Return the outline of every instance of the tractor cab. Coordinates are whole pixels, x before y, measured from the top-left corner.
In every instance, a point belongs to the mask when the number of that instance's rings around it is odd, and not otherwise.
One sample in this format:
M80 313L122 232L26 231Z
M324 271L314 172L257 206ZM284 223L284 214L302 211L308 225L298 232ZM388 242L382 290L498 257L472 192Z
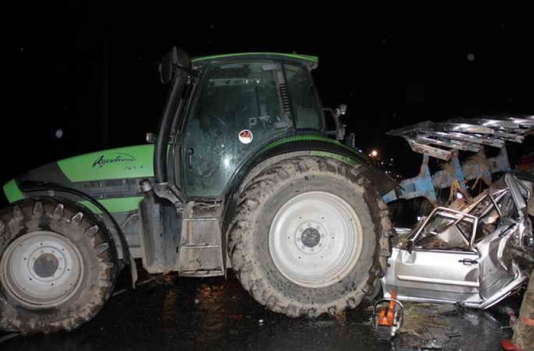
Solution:
M171 92L160 129L155 163L167 166L156 168L156 178L167 190L159 193L176 201L180 199L221 199L230 186L237 171L251 158L274 141L298 134L325 135L325 124L323 110L310 73L317 65L317 58L312 56L268 53L258 53L223 55L197 58L190 61L185 53L175 49L163 59L160 68L162 82L171 83ZM172 140L172 150L167 148L165 140ZM168 165L169 151L175 161ZM169 189L180 196L173 199Z
M274 139L282 137L299 129L320 132L323 128L323 119L320 105L313 88L308 65L301 60L290 60L267 54L253 57L245 56L234 56L229 59L201 66L202 60L197 61L202 72L196 91L192 93L190 106L184 117L186 132L182 134L183 150L182 156L187 160L184 170L184 188L188 196L197 197L216 197L221 195L231 177L241 163Z

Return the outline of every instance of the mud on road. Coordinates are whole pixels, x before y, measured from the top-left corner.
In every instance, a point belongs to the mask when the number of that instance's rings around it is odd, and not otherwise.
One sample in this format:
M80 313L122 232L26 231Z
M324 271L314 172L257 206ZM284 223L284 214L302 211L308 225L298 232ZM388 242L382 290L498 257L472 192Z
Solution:
M363 350L367 351L378 350L500 350L500 339L510 336L510 330L500 328L507 323L502 305L487 311L459 309L450 306L416 305L407 308L407 320L413 320L392 342L378 339L371 322L371 308L363 306L334 317L324 316L314 320L304 318L294 319L268 311L254 301L241 287L235 278L230 276L228 281L221 279L178 279L171 282L163 280L151 282L134 291L123 291L110 300L96 318L73 332L24 337L20 336L0 342L0 351L25 350L29 351L158 350ZM520 301L518 296L512 302Z

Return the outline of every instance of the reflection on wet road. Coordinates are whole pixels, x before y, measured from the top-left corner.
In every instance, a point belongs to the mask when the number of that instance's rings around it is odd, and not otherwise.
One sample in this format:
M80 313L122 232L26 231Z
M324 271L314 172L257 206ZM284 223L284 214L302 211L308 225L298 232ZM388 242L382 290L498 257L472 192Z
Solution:
M499 342L504 335L500 328L501 324L485 311L462 311L449 314L444 319L451 327L444 333L437 328L434 336L432 328L418 333L426 335L400 336L393 345L386 341L378 342L369 323L372 312L364 308L349 311L334 318L324 316L316 320L292 319L266 310L250 298L235 279L231 278L227 282L222 279L178 279L171 285L162 285L155 283L143 287L136 291L129 291L114 297L94 320L72 332L11 339L0 344L0 350L5 351L23 350L34 351L144 350L362 350L414 350L416 344L427 347L423 350L500 350Z

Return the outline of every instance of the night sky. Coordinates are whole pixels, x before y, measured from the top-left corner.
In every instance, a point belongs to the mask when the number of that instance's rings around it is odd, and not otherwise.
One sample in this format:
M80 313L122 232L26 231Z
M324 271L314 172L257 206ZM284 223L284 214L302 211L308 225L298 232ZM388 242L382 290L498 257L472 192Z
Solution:
M180 46L192 56L253 51L293 52L319 56L319 67L314 74L325 108L347 103L349 107L346 123L356 135L357 144L363 149L378 148L386 156L402 160L400 167L406 173L414 172L418 159L403 140L385 136L385 131L427 119L440 120L457 115L472 116L483 113L534 113L534 26L530 6L501 1L494 5L483 2L473 4L444 2L447 6L406 4L398 2L394 5L381 1L349 7L343 2L304 3L300 6L252 1L230 6L219 1L217 7L202 1L184 8L184 1L154 1L142 6L135 2L93 2L71 1L35 6L28 2L3 13L12 19L7 30L8 42L7 93L2 142L3 156L1 180L6 180L25 170L65 157L106 148L144 143L145 132L156 130L167 88L158 83L157 62L173 45Z

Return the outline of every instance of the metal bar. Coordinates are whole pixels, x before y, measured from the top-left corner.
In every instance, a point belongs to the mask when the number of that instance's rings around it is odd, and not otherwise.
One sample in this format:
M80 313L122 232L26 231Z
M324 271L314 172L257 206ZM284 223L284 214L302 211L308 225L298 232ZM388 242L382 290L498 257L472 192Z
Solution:
M451 132L464 132L468 133L487 134L494 134L494 129L483 126L475 125L467 123L457 123L443 122L441 123L436 123L434 126L434 130L438 131Z
M462 133L453 132L449 133L439 132L431 132L430 135L438 137L445 139L449 138L463 141L468 142L501 148L504 146L504 142L502 140L493 138L483 138Z
M439 139L434 139L424 136L418 136L415 140L420 143L430 145L435 145L447 147L459 150L466 151L476 152L480 151L480 146L461 142L452 140L447 141Z
M472 119L474 120L469 119L471 120L466 120L466 122L468 121L472 123L476 123L482 125L493 128L515 129L521 128L520 127L520 126L511 121L500 120L488 119Z
M502 138L508 141L516 142L517 143L521 143L524 141L524 137L516 134L508 133L499 131L495 131L494 136Z
M438 148L423 144L418 143L412 139L407 139L408 142L413 151L419 153L432 156L433 157L447 161L452 157L452 152Z
M453 156L452 163L454 167L455 173L455 177L458 182L460 185L461 189L465 191L466 190L466 186L464 180L464 176L463 172L462 167L458 158L458 154L456 152Z
M404 136L405 134L409 134L410 132L414 132L426 130L432 130L434 125L434 123L430 121L425 121L423 122L417 123L406 127L400 128L386 132L387 135L396 136Z
M522 126L529 127L533 127L534 125L534 116L504 116L502 117L496 117L496 119L499 119L511 121L516 124Z

